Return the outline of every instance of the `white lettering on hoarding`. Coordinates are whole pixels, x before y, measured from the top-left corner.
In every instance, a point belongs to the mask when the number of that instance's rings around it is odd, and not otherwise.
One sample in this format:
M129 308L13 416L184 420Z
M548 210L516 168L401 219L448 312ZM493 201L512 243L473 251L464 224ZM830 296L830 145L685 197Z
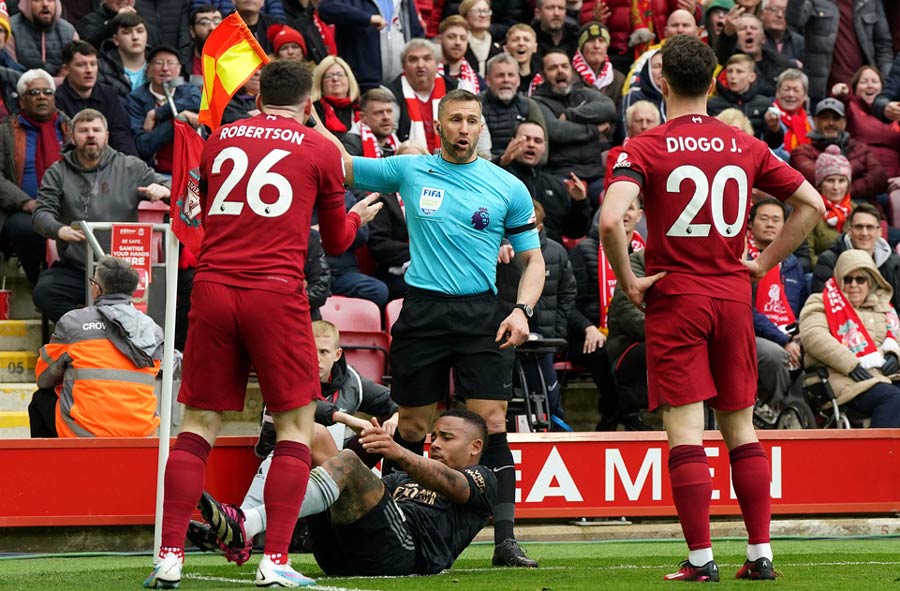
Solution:
M564 497L567 502L583 502L583 498L559 453L555 445L547 458L526 500L526 503L541 502L548 497Z
M628 500L635 501L639 498L649 475L651 479L651 497L654 502L662 499L661 489L661 448L648 448L635 480L631 479L620 450L614 448L606 450L605 459L605 501L615 501L615 479L616 473L622 483Z

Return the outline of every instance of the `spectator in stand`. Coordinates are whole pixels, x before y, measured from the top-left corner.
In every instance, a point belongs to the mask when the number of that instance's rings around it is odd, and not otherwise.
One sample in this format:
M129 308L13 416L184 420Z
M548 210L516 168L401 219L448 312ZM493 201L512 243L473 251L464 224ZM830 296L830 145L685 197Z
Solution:
M469 52L469 25L465 18L459 15L452 15L441 21L439 28L439 39L441 48L442 62L441 72L444 77L455 80L460 88L464 89L476 94L485 88L485 81L466 57Z
M565 339L567 335L567 323L568 315L573 307L576 295L576 284L566 250L560 243L548 237L544 229L544 210L540 203L535 202L535 223L538 230L542 253L545 263L545 282L540 298L529 321L530 332L547 339ZM542 375L547 394L551 417L564 418L559 382L553 365L554 353L540 354L536 364L529 358L521 358L528 383L535 381ZM517 288L522 272L522 265L512 258L507 262L501 261L497 266L497 277L496 282L501 305L511 312L517 300ZM555 424L551 418L551 431Z
M532 25L535 30L539 57L542 58L552 50L560 50L569 58L573 57L577 48L578 32L577 25L565 22L566 12L566 0L537 0L535 13L536 18Z
M537 103L520 92L520 80L517 61L509 54L501 54L489 59L487 73L487 89L480 94L483 115L491 137L491 160L496 164L507 166L515 157L509 146L518 124L525 121L534 122L542 127L546 126L542 110Z
M188 22L190 10L186 5L185 0L135 0L135 9L146 21L148 36L148 45L153 48L163 45L178 48L189 41Z
M105 117L98 111L87 109L77 114L72 121L74 149L66 153L62 159L48 168L41 185L33 215L34 230L46 238L56 240L60 260L41 274L33 293L35 305L54 322L71 310L85 303L85 265L86 247L84 233L69 226L75 220L119 222L137 222L137 207L141 200L157 201L169 197L168 181L137 158L116 151L107 145L108 137Z
M307 259L304 268L304 286L309 302L311 320L321 320L321 314L320 309L330 295L331 273L322 244L321 237L317 229L311 227L308 248ZM272 425L274 436L274 423Z
M803 32L805 37L804 70L809 76L810 83L809 93L814 102L824 98L829 88L839 82L846 82L860 66L868 64L877 67L885 76L890 73L893 55L892 42L882 2L841 2L837 0L790 0L786 8L786 22L795 30Z
M616 284L616 279L599 239L598 215L586 238L580 241L569 254L576 282L577 292L574 308L569 316L569 357L574 363L587 367L598 390L598 411L601 418L595 430L602 431L614 430L624 422L626 430L646 430L645 426L639 415L621 416L621 407L612 373L612 360L606 347L608 328L608 310ZM644 213L641 204L637 198L625 214L624 223L629 253L644 249L644 238L634 229Z
M446 79L437 74L438 65L435 45L425 39L413 39L402 49L401 60L403 67L403 73L386 85L393 94L399 107L399 120L397 135L401 141L411 140L425 145L431 154L440 146L440 141L434 131L433 121L437 118L437 109L440 99L451 90L456 89L457 83L451 79Z
M15 60L14 51L14 43L11 43L12 39L12 31L10 23L9 16L5 2L0 2L0 67L13 70L18 73L23 73L26 69Z
M615 69L608 55L610 40L609 30L601 23L593 21L584 25L579 31L577 44L578 48L572 61L572 65L586 86L595 88L614 101L618 113L622 100L622 89L624 85L624 74Z
M123 99L147 82L147 31L144 19L136 13L126 12L113 18L109 26L113 31L112 37L101 45L99 57L100 73L100 82L114 87Z
M284 0L265 0L261 12L279 19L285 19L286 15L285 4ZM232 0L212 0L208 3L212 5L224 16L227 16L236 10ZM199 7L207 3L207 0L188 0L186 8L189 13L194 11Z
M532 12L532 4L526 0L504 0L493 3L492 7L493 13L491 16L491 26L490 30L493 38L498 42L506 37L510 28L516 25L526 23L530 20Z
M388 300L388 288L383 282L360 271L358 261L354 251L368 243L370 229L364 225L358 229L354 241L344 253L336 256L326 255L328 265L331 271L331 294L336 295L364 299L371 301L383 309ZM357 202L353 192L348 190L345 197L346 208L348 212Z
M612 100L594 88L586 86L576 78L568 57L559 50L552 50L543 56L543 77L547 80L535 90L534 98L543 111L550 143L548 163L549 171L561 179L568 179L572 173L588 183L588 197L596 207L603 187L604 170L602 162L602 152L610 147L616 116L615 106Z
M812 142L797 147L791 154L790 164L802 173L811 183L816 177L816 160L830 144L837 146L842 154L849 160L852 168L852 183L849 190L854 200L867 200L876 204L876 197L887 191L887 175L878 160L867 146L853 137L846 131L847 121L843 103L833 98L828 98L817 103L814 118L814 129L807 134Z
M259 83L260 71L258 70L234 96L226 107L222 117L222 125L232 123L238 120L255 116L259 113L256 103L256 98L259 93Z
M723 32L717 39L716 52L719 63L725 64L734 52L741 52L752 57L755 63L758 92L765 96L774 96L778 77L781 73L792 66L790 60L773 49L766 46L762 22L758 17L748 13L741 14L739 5L730 14Z
M729 12L735 5L733 0L712 0L705 5L704 9L704 28L700 35L702 40L705 34L705 42L711 47L715 47L718 38L722 33L724 29L727 16Z
M324 22L335 26L335 38L338 54L344 58L357 76L361 92L395 79L401 72L405 62L403 58L405 46L411 39L424 37L425 33L419 21L419 17L414 0L400 0L396 2L382 4L391 9L392 13L384 14L381 4L367 0L321 0L318 11Z
M273 48L267 34L270 26L284 23L283 18L261 12L264 0L233 0L234 4L235 10L246 24L266 54L273 54Z
M824 293L811 295L802 311L800 319L800 334L804 345L806 366L824 366L828 373L827 377L838 403L871 416L871 428L900 428L900 390L890 382L898 377L900 348L897 344L898 324L897 313L891 305L892 288L879 273L871 257L863 251L852 249L842 253L836 263L833 276L826 284Z
M798 334L797 320L808 295L807 285L802 266L792 253L771 269L759 282L752 285L753 322L756 341L759 387L759 404L765 404L776 409L788 394L792 383L790 371L802 367L802 356ZM748 239L748 258L753 261L777 237L784 225L788 211L783 203L773 198L763 198L750 208Z
M380 157L386 157L393 156L399 148L400 143L394 131L394 124L395 102L392 94L384 88L376 88L368 91L361 96L359 103L359 121L340 139L351 156Z
M649 101L637 101L629 106L624 112L625 128L626 136L622 144L611 148L607 155L604 187L608 187L612 179L612 170L615 163L626 147L629 140L648 130L661 125L661 115L656 105Z
M631 87L625 95L620 108L622 113L626 112L630 106L640 101L649 102L657 108L662 122L666 121L665 101L661 91L662 69L662 58L659 49L651 49L643 55L651 54L643 63L638 75L639 76L637 85Z
M398 193L381 194L381 201L384 205L370 224L370 230L368 246L370 254L376 262L376 277L388 286L388 299L392 300L405 297L408 287L404 278L410 262L409 235L405 217L405 207ZM424 155L428 153L421 144L407 141L399 144L396 155L415 154ZM352 154L348 146L348 153Z
M98 69L97 50L90 44L84 41L76 40L65 46L62 51L63 71L65 78L56 91L55 97L57 106L70 117L87 108L92 108L105 114L109 127L109 144L113 149L129 155L138 155L124 104L114 88L98 82Z
M468 22L468 49L466 53L466 59L480 77L486 74L486 63L492 57L502 52L500 45L494 42L491 31L491 19L492 13L490 0L463 0L459 9L459 14Z
M200 108L200 88L189 84L174 85L179 81L181 68L177 50L166 46L161 46L149 51L147 72L149 81L128 95L127 106L131 128L139 156L161 173L171 174L174 136L174 114L166 96L171 93L179 118L196 129L199 127L198 115Z
M94 10L83 17L76 24L76 29L81 40L86 42L98 48L115 33L112 24L114 17L123 13L136 13L135 0L103 0Z
M539 73L541 66L537 49L536 35L532 26L520 23L512 26L508 29L504 46L504 51L515 59L518 64L520 80L519 92L529 97L532 92L532 81Z
M302 34L288 25L271 25L267 31L267 36L271 44L274 59L291 60L301 62L305 62L307 53L306 42Z
M91 286L93 302L90 306L67 313L57 322L50 343L43 346L35 371L39 388L29 406L32 437L146 437L154 435L159 424L154 383L160 368L163 350L163 331L151 318L133 307L132 295L139 283L139 274L126 260L104 255L97 263Z
M765 38L764 47L768 48L788 59L791 63L790 67L799 68L803 67L802 61L805 49L805 42L803 36L794 31L788 29L785 14L788 0L763 0L760 5L762 9L759 15L762 21Z
M788 160L791 153L797 146L810 143L809 133L813 128L812 118L806 112L809 78L800 70L789 68L780 74L776 82L775 97L772 107L765 113L765 127L762 138L782 160Z
M811 291L817 293L822 291L827 281L832 275L838 257L846 250L855 249L867 252L872 258L878 271L884 279L895 290L890 301L896 310L900 307L900 257L881 235L881 223L882 217L878 209L870 204L863 203L856 206L850 214L843 228L844 232L837 238L830 248L822 253L817 260L811 284Z
M330 55L337 55L337 51L334 36L333 26L324 23L318 13L319 0L284 0L285 19L289 25L301 32L306 42L308 58L317 64Z
M42 69L53 76L57 76L62 66L61 55L64 46L78 37L74 27L61 17L62 9L61 0L18 0L19 13L10 18L10 26L15 43L16 61L27 69Z
M765 123L765 113L772 103L773 98L762 94L757 83L757 75L755 71L755 61L750 55L738 53L731 56L727 61L725 68L726 85L720 80L716 80L717 95L710 98L708 102L708 113L713 116L728 108L736 108L746 115L752 126L752 135L761 137Z
M317 114L327 129L340 138L350 130L359 118L359 106L360 88L354 75L348 63L338 56L328 56L319 63L313 72L313 85L311 95Z
M633 87L637 86L644 75L647 62L653 57L664 44L666 39L678 35L699 36L700 32L696 18L692 13L684 9L672 10L665 22L664 37L659 43L649 46L646 51L640 52L628 71L623 91L626 95Z
M732 107L720 111L715 117L715 118L730 126L740 130L749 135L754 136L754 129L752 124L749 119L743 112L736 108Z
M197 85L202 86L202 51L206 41L211 32L221 23L223 16L221 12L210 4L203 4L194 9L189 18L189 28L190 42L180 47L181 53L180 58L184 69L192 83ZM196 76L201 76L197 80Z
M43 70L31 70L22 75L16 87L20 112L7 118L0 126L0 197L0 222L2 229L0 236L11 243L27 277L32 286L36 285L44 257L46 240L32 229L32 216L41 183L48 168L61 157L61 147L68 142L70 133L69 118L56 108L53 78Z
M863 66L854 75L849 84L839 83L832 88L832 94L846 106L847 132L858 142L867 145L884 169L888 179L888 190L892 193L890 199L892 208L888 211L892 214L891 221L895 226L900 224L900 216L894 210L900 203L900 156L900 135L897 123L887 123L878 118L875 114L874 102L883 90L883 79L878 70L871 66Z
M816 159L814 183L821 195L827 211L808 236L807 241L809 245L812 259L816 263L816 257L830 247L844 230L846 222L854 206L851 197L850 191L852 175L851 165L848 159L841 154L837 146L831 145Z
M900 53L898 53L893 62L889 74L882 71L885 81L883 90L872 103L872 110L874 114L887 122L895 122L900 121Z
M546 132L543 126L537 122L523 121L518 124L514 137L505 155L511 155L512 160L505 168L524 183L534 201L541 205L544 231L552 241L562 243L564 235L574 239L584 236L590 223L590 206L587 197L587 185L573 173L564 181L544 170L542 165L546 150Z

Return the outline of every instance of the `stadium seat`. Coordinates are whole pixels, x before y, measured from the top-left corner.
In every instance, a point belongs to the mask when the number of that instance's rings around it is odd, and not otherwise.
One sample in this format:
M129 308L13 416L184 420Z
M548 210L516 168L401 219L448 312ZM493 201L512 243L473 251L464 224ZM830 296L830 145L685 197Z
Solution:
M384 314L384 324L387 334L390 335L393 324L394 324L399 316L403 303L403 298L393 300L387 303Z
M154 202L146 201L141 201L138 206L138 221L141 223L165 223L167 217L170 211L169 205L161 201ZM156 264L165 260L163 240L163 232L153 232L151 247L151 263Z
M382 332L381 317L381 312L377 304L364 299L339 296L330 296L320 310L323 319L333 323L343 335L344 331L367 332Z
M389 340L387 334L381 331L373 332L341 331L340 340L344 355L348 364L352 366L363 376L379 384L385 383L385 375L387 371L387 367Z

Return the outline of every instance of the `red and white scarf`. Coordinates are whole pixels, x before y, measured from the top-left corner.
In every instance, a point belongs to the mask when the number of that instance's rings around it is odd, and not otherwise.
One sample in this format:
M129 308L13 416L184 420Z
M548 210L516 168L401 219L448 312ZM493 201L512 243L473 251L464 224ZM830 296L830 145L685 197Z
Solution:
M822 196L826 211L823 218L830 227L835 228L838 232L842 232L844 224L852 209L852 203L850 194L848 192L839 203L835 203Z
M361 139L363 154L364 157L373 158L382 158L382 146L373 132L365 123L359 121L359 132ZM399 143L397 136L393 133L385 140L385 144L391 146L392 150L391 153L395 152Z
M542 75L538 71L533 77L529 85L528 92L528 96L532 96L537 87L544 82Z
M787 128L784 134L784 147L785 151L790 152L798 145L811 143L811 139L806 136L811 131L811 127L808 116L805 110L801 107L793 114L787 113L784 108L780 105L776 99L773 104L781 111L781 121Z
M404 73L401 77L402 93L407 109L410 121L409 141L417 142L423 145L427 145L427 137L425 133L425 125L431 125L433 121L437 119L438 105L440 101L446 94L446 87L444 79L440 74L436 75L433 88L429 98L432 106L432 113L422 113L420 109L420 103L416 93L409 83Z
M826 282L823 293L823 300L826 317L831 335L844 346L854 353L864 368L869 369L882 367L884 360L883 355L859 318L855 310L838 287L835 281L833 277ZM900 322L896 313L892 308L886 313L887 333L886 338L882 345L882 349L897 351L897 337L900 332Z
M595 74L591 67L587 62L580 50L577 50L572 61L572 66L588 86L593 86L599 90L601 90L612 83L614 79L614 74L611 62L607 59L601 68L599 74Z
M458 78L458 88L472 92L473 94L477 94L481 90L477 75L468 60L462 59L460 62L460 72Z
M612 299L617 282L612 266L603 249L602 243L599 243L598 252L598 285L600 309L599 328L606 335L608 328L608 309ZM645 245L645 240L637 231L633 232L629 250L633 253L644 249Z
M334 36L334 26L328 24L321 20L317 10L313 10L313 22L323 42L327 49L329 55L337 55L336 42Z
M796 318L788 300L785 291L781 275L781 262L772 268L759 282L757 286L756 298L754 303L756 310L766 316L775 326L784 331L786 327L794 323ZM748 232L747 240L748 244L748 253L750 260L755 260L761 252L752 239L752 235Z

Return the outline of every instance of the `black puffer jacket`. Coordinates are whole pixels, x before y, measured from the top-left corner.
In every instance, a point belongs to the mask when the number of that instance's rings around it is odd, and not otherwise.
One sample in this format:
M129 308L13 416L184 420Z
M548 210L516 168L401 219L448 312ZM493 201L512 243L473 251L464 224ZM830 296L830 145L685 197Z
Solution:
M321 319L319 309L326 301L330 295L331 273L322 244L319 232L311 228L309 238L307 258L304 268L304 278L306 282L306 292L309 302L311 318L316 319Z
M377 264L376 276L385 276L390 274L389 267L400 267L410 260L408 228L399 202L396 194L383 194L381 200L384 205L369 225L369 231L368 246L370 254Z
M391 398L390 389L358 374L352 367L348 366L343 355L333 366L331 374L331 382L321 382L321 398L316 401L315 421L327 427L335 424L331 416L337 411L353 415L359 411L378 417L392 416L397 410L397 405ZM345 442L356 434L348 428L345 433Z
M546 237L545 231L540 232L541 249L545 264L545 281L543 291L530 323L530 331L539 333L545 338L565 338L567 333L567 319L575 300L575 282L565 248L560 244ZM497 282L498 294L504 306L511 311L517 302L517 290L522 271L521 267L515 260L508 264L497 264Z
M630 301L621 289L617 286L610 304L608 312L608 326L609 332L606 347L609 358L614 362L633 344L645 341L645 313ZM644 255L645 251L641 250L630 254L630 265L637 278L646 276Z
M717 95L709 99L707 108L709 115L714 116L729 108L736 108L746 115L753 126L754 134L761 138L765 123L765 113L772 104L774 99L770 96L765 96L759 93L759 85L755 83L744 94L738 94L731 91L720 82L716 82Z
M188 21L189 14L185 9L185 4L183 0L135 0L134 6L138 13L145 19L148 36L148 47L155 47L161 45L167 45L174 48L179 48L184 44L190 42L190 37Z
M559 178L547 172L541 167L532 167L513 161L506 169L523 182L534 200L538 201L545 209L544 226L548 238L561 243L563 235L573 238L584 236L590 224L590 206L587 198L576 202L569 196L563 183Z
M98 63L99 67L98 78L101 83L112 86L123 99L132 91L131 82L127 75L124 72L124 67L116 46L111 39L104 41L98 53Z
M496 165L500 159L514 135L518 124L526 121L538 124L546 131L546 126L543 112L535 101L518 92L508 104L502 101L489 89L479 94L481 101L483 115L491 136L491 159Z

